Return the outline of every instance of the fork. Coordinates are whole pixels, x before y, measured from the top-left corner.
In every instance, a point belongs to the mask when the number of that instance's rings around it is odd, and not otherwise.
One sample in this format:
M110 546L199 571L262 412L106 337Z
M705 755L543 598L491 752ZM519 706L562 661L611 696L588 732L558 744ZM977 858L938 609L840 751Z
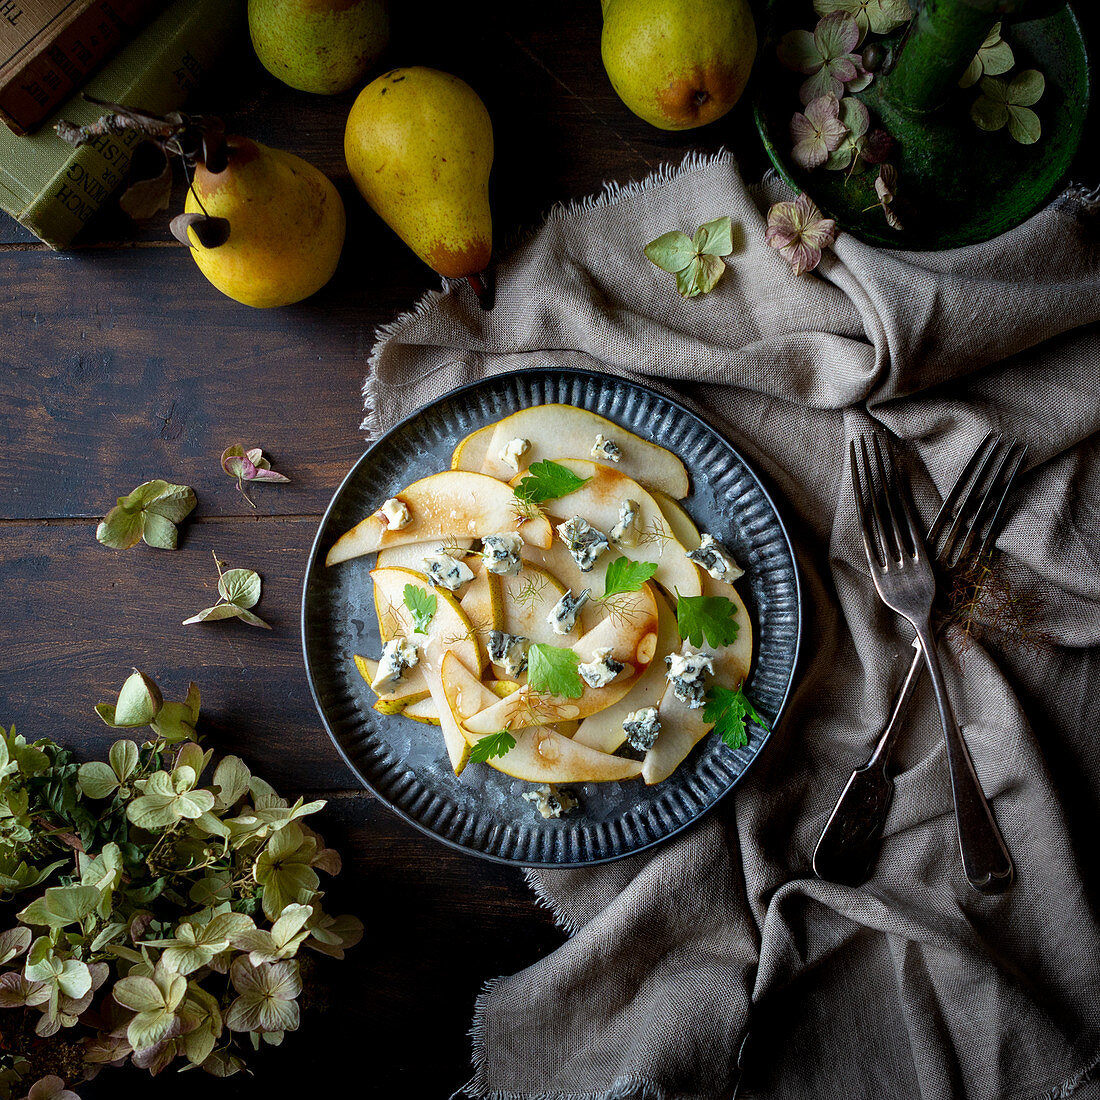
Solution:
M867 762L853 771L825 825L813 855L813 870L820 878L857 887L870 876L895 788L886 770L910 700L924 668L923 652L915 641L915 653L888 722ZM983 540L972 560L981 560L991 547L999 519L1027 450L1017 441L1006 442L993 431L978 445L950 490L926 535L929 548L939 543L937 562L949 570L971 555L976 540Z
M947 694L931 622L936 583L928 553L915 526L911 511L895 480L887 473L878 434L871 437L876 466L873 472L865 435L861 436L858 456L854 439L850 446L851 473L863 539L873 584L884 603L912 624L924 655L944 732L961 855L966 876L973 887L983 893L998 893L1010 887L1014 873L1012 859L982 790Z

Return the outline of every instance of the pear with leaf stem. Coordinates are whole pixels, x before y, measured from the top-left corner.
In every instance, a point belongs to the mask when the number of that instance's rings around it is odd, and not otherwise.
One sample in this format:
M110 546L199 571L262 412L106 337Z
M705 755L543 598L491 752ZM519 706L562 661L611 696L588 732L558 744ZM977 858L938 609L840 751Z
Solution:
M482 276L489 263L492 249L492 221L487 188L494 152L492 122L478 94L460 78L427 67L395 69L377 78L360 93L351 110L345 130L345 154L350 174L367 202L422 260L444 277L469 280L483 306L488 307L488 296Z
M224 156L199 160L187 195L184 216L174 221L173 231L190 246L197 266L216 288L240 303L260 308L292 304L312 295L327 283L336 270L345 235L345 210L335 187L316 167L294 155L236 135L225 138Z

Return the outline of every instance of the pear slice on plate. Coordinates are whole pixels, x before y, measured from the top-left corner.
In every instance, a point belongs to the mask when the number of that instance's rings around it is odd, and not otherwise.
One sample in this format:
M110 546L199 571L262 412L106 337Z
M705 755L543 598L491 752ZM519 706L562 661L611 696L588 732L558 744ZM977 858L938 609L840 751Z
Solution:
M459 604L470 622L481 645L487 648L489 631L502 631L505 614L501 589L501 578L487 570L480 559L473 559L467 563L476 575L468 584Z
M687 552L697 548L701 541L701 533L692 518L679 502L667 494L655 489L652 494L674 537Z
M409 584L437 597L437 605L426 635L416 635L422 642L420 664L431 696L434 701L447 751L455 774L459 774L468 762L469 746L457 724L451 721L440 678L440 666L445 654L451 653L479 676L484 670L484 656L469 620L452 594L442 589L433 589L423 575L406 568L374 569L370 574L374 587L374 596L379 622L383 631L410 637L416 632L411 613L404 603L404 589Z
M668 685L664 656L679 649L681 645L674 611L663 596L657 595L658 627L656 653L645 672L623 698L608 707L585 718L573 736L576 741L606 753L614 753L625 741L623 723L629 714L636 710L657 705Z
M375 568L407 568L423 573L423 559L428 554L444 553L453 550L469 550L475 540L468 538L463 539L450 539L433 544L413 543L390 546L379 551L375 564ZM461 560L469 562L464 556Z
M390 529L379 512L373 513L339 538L326 555L327 566L396 545L481 537L485 535L518 530L526 542L542 547L550 545L552 534L547 518L540 515L525 519L518 507L519 503L509 486L493 477L466 471L443 471L413 483L397 495L410 511L410 523L399 529Z
M598 414L564 404L547 404L526 408L496 423L493 437L483 445L478 432L460 443L452 458L452 467L479 471L504 480L512 478L517 471L500 458L500 451L514 438L528 439L530 446L518 460L522 470L541 460L561 461L561 455L588 459L599 435L616 445L621 453L618 469L642 483L659 489L678 499L689 495L689 478L683 462L671 451L645 440Z
M516 743L503 757L494 757L487 762L497 770L518 779L542 783L569 783L614 781L635 777L641 774L641 763L608 755L576 743L553 728L546 726L519 730L513 733ZM489 690L450 653L443 658L441 678L452 719L461 727L463 720L481 709ZM475 745L482 735L467 734L470 743Z
M441 725L434 700L429 695L418 701L411 703L401 712L403 717L426 724L437 726Z
M533 643L568 646L579 639L583 632L579 624L567 635L556 634L546 618L567 588L555 575L526 561L520 575L500 577L504 615L502 629L511 634L527 638Z
M408 671L390 692L379 692L373 688L373 682L377 675L378 661L355 654L353 658L358 671L378 697L373 709L385 714L397 714L402 712L407 705L425 699L429 694L428 687L423 672L418 666Z
M494 422L464 437L453 450L451 461L451 469L458 470L463 469L475 472L481 472L498 422ZM509 469L509 477L516 471Z
M701 590L700 570L687 558L685 549L676 539L657 502L640 484L620 471L588 460L568 458L558 463L588 481L581 488L549 503L550 508L556 517L582 516L593 527L608 535L618 522L621 502L632 499L640 506L636 529L640 536L636 546L619 548L612 545L596 561L592 570L582 575L595 596L603 593L607 564L622 554L634 560L655 563L658 567L654 578L672 598L680 595L699 595ZM511 483L518 484L522 477L516 476Z
M616 678L604 687L594 688L584 685L582 695L575 699L540 694L524 687L464 720L464 727L470 734L487 734L506 728L547 725L560 721L580 719L612 705L628 693L653 659L657 648L658 626L657 604L650 586L645 583L640 591L623 594L614 615L607 617L583 636L571 647L583 663L591 660L598 649L609 648L613 657L625 666Z
M714 728L703 716L706 708L690 708L674 696L671 686L667 686L658 707L661 728L643 763L643 776L646 783L651 785L667 779L702 738ZM717 648L708 646L696 647L685 644L684 648L711 654L714 665L713 683L733 690L742 684L750 669L752 652L752 624L746 608L733 586L704 575L705 594L728 597L737 607L735 615L739 628L737 639L729 646Z
M531 782L556 784L619 781L636 777L641 774L642 762L606 754L574 741L551 726L524 728L515 733L516 745L503 756L490 759L488 763L497 770L515 778Z

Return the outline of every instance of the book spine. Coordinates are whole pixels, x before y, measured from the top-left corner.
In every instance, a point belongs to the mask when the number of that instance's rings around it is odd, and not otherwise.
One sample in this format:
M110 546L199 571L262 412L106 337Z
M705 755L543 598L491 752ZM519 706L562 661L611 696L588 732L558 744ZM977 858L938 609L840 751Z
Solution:
M65 24L77 16L83 8L89 6L95 0L0 0L0 73L6 73L10 65L18 65L24 55L39 48L42 42L54 37Z
M160 5L158 0L98 0L62 29L55 38L43 41L34 52L23 58L17 68L0 80L0 119L14 132L21 135L32 131L94 73Z
M176 0L176 4L141 37L155 44L155 51L144 58L144 64L121 86L112 79L101 89L97 80L86 90L92 95L162 115L181 106L190 91L216 59L240 12L236 0ZM141 138L132 133L121 136L105 135L75 150L37 197L17 216L19 221L54 250L64 249L122 182L130 163L132 150ZM175 21L169 34L163 34L162 25L178 9L188 12L183 19Z

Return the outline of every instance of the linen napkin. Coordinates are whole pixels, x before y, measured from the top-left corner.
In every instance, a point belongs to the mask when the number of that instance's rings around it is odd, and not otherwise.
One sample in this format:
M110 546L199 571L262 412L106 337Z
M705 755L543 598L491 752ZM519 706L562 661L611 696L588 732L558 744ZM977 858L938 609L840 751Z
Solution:
M872 248L843 233L816 273L798 278L764 241L766 206L785 195L777 181L746 189L730 156L721 154L553 212L537 232L496 264L496 310L483 314L467 291L450 285L380 332L364 389L369 436L457 385L503 370L568 364L643 380L690 403L735 442L773 484L796 546L806 606L802 662L793 699L764 752L730 797L691 829L650 852L594 869L527 872L532 887L572 935L558 951L519 974L490 981L477 1003L473 1031L475 1076L464 1089L471 1097L701 1100L722 1097L1032 1100L1100 1096L1100 882L1095 838L1100 778L1100 195L1076 187L1019 228L983 245L919 255ZM1028 601L1028 642L990 627L983 643L948 638L948 692L1018 869L1018 884L1002 897L982 897L968 886L960 865L942 735L927 684L919 688L895 762L897 790L874 877L858 890L816 880L809 864L818 835L850 772L868 757L911 656L911 631L877 601L868 577L845 464L848 439L874 425L890 433L910 460L918 508L926 524L976 445L991 428L1028 443L1028 459L998 544L1010 591ZM738 247L714 292L686 302L640 251L648 240L730 214Z

